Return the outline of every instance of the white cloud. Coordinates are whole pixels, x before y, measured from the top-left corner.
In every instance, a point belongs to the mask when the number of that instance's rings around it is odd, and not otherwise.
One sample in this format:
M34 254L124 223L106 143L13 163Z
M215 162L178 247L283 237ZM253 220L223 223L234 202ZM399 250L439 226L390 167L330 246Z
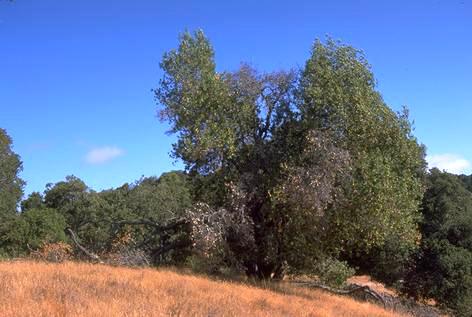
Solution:
M93 165L102 164L112 160L124 154L123 150L117 147L113 146L105 146L103 147L95 148L89 151L86 156L85 159L86 162Z
M467 173L472 167L472 163L466 159L458 155L452 154L441 154L439 155L435 155L427 156L426 160L427 160L430 169L431 168L435 167L441 170L444 170L450 173L457 174Z

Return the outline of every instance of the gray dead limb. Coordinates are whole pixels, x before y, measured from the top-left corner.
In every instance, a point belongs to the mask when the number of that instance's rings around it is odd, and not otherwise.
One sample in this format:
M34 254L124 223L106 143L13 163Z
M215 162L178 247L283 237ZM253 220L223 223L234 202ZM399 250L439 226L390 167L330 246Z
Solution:
M100 258L99 256L93 253L88 250L83 246L80 244L76 235L72 229L68 228L66 230L68 231L73 241L78 248L86 255L93 260L98 262L99 263L104 263Z
M387 305L386 301L382 295L372 289L368 286L364 285L351 284L349 289L336 289L319 283L313 282L302 282L294 281L293 284L295 284L312 288L316 288L320 289L339 295L346 295L363 294L372 298L377 302L382 304L386 309Z
M308 281L295 281L291 283L307 287L321 289L334 294L341 295L350 296L357 299L364 300L368 300L368 297L372 298L376 304L382 304L385 309L389 309L399 313L417 317L438 317L447 315L436 308L417 302L413 299L387 294L379 293L367 286L356 284L351 284L345 289L336 289L316 282Z

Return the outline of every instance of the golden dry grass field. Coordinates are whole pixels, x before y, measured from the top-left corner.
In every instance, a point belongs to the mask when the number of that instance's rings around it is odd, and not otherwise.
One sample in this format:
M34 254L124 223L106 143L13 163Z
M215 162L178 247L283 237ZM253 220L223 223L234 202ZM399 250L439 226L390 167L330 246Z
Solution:
M21 316L79 316L83 317L96 316L104 317L113 316L269 316L318 316L322 317L339 316L365 317L378 316L391 317L400 315L389 312L371 304L358 302L348 298L331 295L321 291L304 289L293 286L282 286L276 291L232 282L216 281L203 277L177 273L169 270L135 269L69 262L60 264L51 264L25 261L11 262L0 262L0 317Z

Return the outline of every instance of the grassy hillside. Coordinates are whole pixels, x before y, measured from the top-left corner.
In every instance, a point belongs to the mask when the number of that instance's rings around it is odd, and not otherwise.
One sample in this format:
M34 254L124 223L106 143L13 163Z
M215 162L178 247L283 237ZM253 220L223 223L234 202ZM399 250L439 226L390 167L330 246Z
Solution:
M357 302L348 298L334 296L320 291L297 288L287 286L278 291L258 288L236 283L209 280L203 277L188 275L162 270L121 268L80 263L51 264L31 262L0 262L0 311L2 317L17 316L202 316L351 316L399 316L371 304Z

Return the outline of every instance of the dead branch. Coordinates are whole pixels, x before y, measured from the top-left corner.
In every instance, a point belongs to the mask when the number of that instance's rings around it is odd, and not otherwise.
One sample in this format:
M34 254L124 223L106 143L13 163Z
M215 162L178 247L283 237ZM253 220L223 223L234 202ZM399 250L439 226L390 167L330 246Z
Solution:
M351 284L352 288L348 289L337 289L321 284L314 282L309 282L295 281L291 283L313 288L317 288L339 295L351 295L355 293L363 293L370 296L375 300L381 303L385 307L387 306L386 302L383 296L372 289L370 287L365 285Z
M92 259L92 260L97 261L100 263L104 263L100 258L99 256L89 251L79 243L77 236L71 228L67 228L66 230L68 231L73 241L78 248L85 254Z

